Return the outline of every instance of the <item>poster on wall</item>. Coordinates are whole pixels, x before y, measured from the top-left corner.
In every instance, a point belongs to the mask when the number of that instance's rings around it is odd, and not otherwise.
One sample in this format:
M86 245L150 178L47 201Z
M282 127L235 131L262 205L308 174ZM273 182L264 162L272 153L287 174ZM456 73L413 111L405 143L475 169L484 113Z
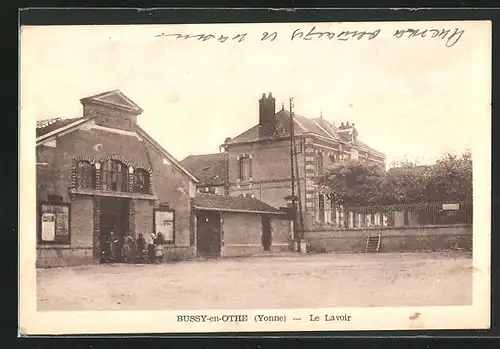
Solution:
M54 213L44 213L42 216L42 230L41 232L43 241L54 241L55 239L55 234L56 218Z
M56 242L67 243L69 238L69 207L65 205L50 205L46 204L41 207L42 214L41 221L41 240L47 242Z
M173 225L173 212L169 211L157 211L155 216L156 228L156 234L161 233L164 237L166 242L173 241L174 237L173 236L174 232Z
M60 208L59 212L56 213L56 228L57 236L63 237L67 237L69 234L69 216L67 207L58 207Z

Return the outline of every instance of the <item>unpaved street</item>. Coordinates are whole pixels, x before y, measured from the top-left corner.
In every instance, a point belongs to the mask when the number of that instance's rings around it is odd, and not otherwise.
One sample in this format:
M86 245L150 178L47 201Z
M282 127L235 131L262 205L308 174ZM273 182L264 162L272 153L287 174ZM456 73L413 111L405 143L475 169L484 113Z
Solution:
M158 265L105 265L37 270L38 310L171 310L257 308L292 308L396 306L464 305L472 303L472 259L469 253L431 253L381 254L339 254L293 255L200 261L191 261Z

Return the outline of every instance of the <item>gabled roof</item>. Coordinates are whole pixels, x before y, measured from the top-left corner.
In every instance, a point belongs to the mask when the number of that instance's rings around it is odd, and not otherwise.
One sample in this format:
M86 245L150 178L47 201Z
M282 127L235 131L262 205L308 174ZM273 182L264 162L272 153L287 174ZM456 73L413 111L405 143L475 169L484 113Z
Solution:
M199 180L195 176L182 166L178 160L167 151L154 139L144 130L141 127L137 126L136 127L138 135L145 139L152 145L160 152L177 168L182 172L187 175L190 179L196 183L199 183Z
M362 151L371 152L375 152L381 154L380 152L372 148L360 140L359 139L355 139L354 142L354 144L358 146L358 148Z
M321 118L311 119L294 113L294 135L314 134L334 140L340 140L331 124ZM282 137L290 135L290 112L284 109L283 109L276 113L276 124L274 137ZM259 126L258 124L225 143L229 145L238 143L256 141L260 139L259 130Z
M227 153L215 153L213 154L191 155L182 160L180 164L193 174L202 184L211 185L224 185L227 181Z
M118 90L111 90L92 96L87 97L80 99L82 104L95 103L103 105L109 105L123 109L136 114L141 114L143 111L138 105L120 91Z
M294 123L294 134L297 136L309 134L328 139L334 142L350 143L350 136L345 136L341 133L339 133L337 128L326 120L322 118L316 118L312 119L294 113L293 119ZM249 143L266 139L272 139L276 137L286 137L290 135L290 111L283 109L276 113L276 123L275 132L272 137L260 137L259 132L260 127L258 124L232 139L228 140L224 145L232 145L242 143ZM367 145L358 139L356 139L353 144L363 151L375 152L383 156L383 154Z
M285 213L255 198L238 196L229 196L204 193L198 193L193 200L194 208L200 210L220 211L227 212L257 213L266 214L283 214Z
M58 118L48 119L37 121L36 132L36 136L37 138L45 135L49 133L70 125L74 123L79 123L77 122L82 121L86 118L81 117L79 118L72 118L64 119Z
M36 135L36 144L38 146L63 133L67 133L76 130L84 124L94 119L94 117L81 117L79 118L70 118L66 119L56 118L41 120L37 122ZM112 90L97 95L84 98L80 100L84 105L90 102L98 103L106 105L113 105L131 112L138 114L142 113L142 109L122 93L117 90ZM141 128L136 125L136 130L138 135L146 140L161 153L162 153L171 164L190 178L193 182L198 183L198 179L188 171L167 151ZM133 154L133 147L132 145L131 156L136 156L139 154ZM129 147L133 144L131 143Z

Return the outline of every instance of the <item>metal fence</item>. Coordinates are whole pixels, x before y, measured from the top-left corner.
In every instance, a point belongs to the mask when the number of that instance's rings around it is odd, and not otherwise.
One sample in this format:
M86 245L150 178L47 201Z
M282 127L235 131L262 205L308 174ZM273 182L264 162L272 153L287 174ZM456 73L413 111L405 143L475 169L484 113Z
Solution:
M379 205L348 207L340 207L331 212L332 216L330 222L339 227L349 228L382 227L426 226L433 225L472 224L472 203L464 202L455 202L451 203L429 203L415 204L393 205Z

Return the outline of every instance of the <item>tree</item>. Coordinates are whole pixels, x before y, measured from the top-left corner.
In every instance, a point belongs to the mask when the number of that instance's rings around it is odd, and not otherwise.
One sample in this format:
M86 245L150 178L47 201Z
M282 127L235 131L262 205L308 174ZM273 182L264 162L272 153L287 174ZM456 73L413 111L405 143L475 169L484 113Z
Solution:
M432 168L432 175L427 185L426 196L432 201L472 201L472 156L469 150L460 157L452 154L447 154L437 161Z
M432 171L431 166L416 165L408 162L397 167L391 168L385 175L380 186L380 204L407 204L418 203L426 201L426 188L430 179L432 176Z
M335 164L324 174L317 178L317 184L322 187L328 189L327 197L335 203L339 205L360 205L372 203L376 203L380 197L380 184L384 176L384 170L379 164L349 159Z
M377 204L388 205L400 205L445 202L472 202L472 154L468 151L460 156L452 154L446 154L433 165L419 165L409 162L401 163L385 172L378 164L355 160L347 160L336 164L323 175L317 179L317 184L329 190L329 198L335 203L349 206Z

